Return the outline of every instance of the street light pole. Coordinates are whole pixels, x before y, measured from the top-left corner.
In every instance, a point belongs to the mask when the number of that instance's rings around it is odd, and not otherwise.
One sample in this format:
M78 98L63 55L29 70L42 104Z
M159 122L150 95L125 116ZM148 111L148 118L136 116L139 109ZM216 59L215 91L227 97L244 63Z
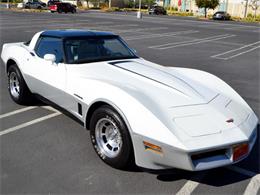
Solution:
M141 0L139 0L139 11L137 13L137 18L141 19L142 18L141 7Z
M245 8L244 17L245 19L247 17L247 13L248 5L248 0L246 0Z
M113 0L109 0L109 9L111 9L111 1Z
M10 5L9 0L7 0L7 9L11 8L10 7Z

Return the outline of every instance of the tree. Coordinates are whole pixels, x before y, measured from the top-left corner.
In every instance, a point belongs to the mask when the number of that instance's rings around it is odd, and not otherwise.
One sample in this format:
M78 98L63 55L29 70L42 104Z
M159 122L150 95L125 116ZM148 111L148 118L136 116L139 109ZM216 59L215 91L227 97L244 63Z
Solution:
M260 4L260 0L251 0L250 2L250 6L254 11L254 18L256 18L256 14L258 7L259 9Z
M205 15L205 19L207 16L207 9L212 9L214 10L219 4L219 0L194 0L196 1L196 5L200 8L204 8Z
M150 7L154 4L155 4L155 0L142 0L142 4L145 6Z
M129 8L131 8L135 7L135 1L133 0L123 0L125 6Z

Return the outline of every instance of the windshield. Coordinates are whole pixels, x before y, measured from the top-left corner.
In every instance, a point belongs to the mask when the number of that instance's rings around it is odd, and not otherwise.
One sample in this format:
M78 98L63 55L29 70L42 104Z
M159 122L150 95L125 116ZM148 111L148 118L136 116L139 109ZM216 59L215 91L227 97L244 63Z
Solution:
M117 37L102 37L98 36L100 37L82 38L76 39L74 38L65 40L64 49L65 49L66 59L67 63L74 64L100 61L120 59L137 58L137 57L121 40Z

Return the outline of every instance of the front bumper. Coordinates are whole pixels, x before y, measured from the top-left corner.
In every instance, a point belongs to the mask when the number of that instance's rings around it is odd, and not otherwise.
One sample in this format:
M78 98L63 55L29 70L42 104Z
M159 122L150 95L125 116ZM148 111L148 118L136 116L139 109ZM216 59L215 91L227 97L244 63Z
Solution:
M167 145L159 143L156 143L156 141L137 135L134 136L135 144L135 151L138 146L139 150L138 155L136 152L136 163L138 166L150 169L164 169L177 168L192 171L197 171L209 169L228 165L239 162L248 156L252 149L256 141L257 137L257 125L254 129L248 140L242 142L236 143L232 143L224 145L217 147L213 147L205 149L193 151L186 151L177 149L172 146ZM248 151L239 157L234 160L234 147L243 144L248 144ZM161 147L162 152L156 152L152 150L148 150L144 147L143 143L144 139L147 142L153 143Z

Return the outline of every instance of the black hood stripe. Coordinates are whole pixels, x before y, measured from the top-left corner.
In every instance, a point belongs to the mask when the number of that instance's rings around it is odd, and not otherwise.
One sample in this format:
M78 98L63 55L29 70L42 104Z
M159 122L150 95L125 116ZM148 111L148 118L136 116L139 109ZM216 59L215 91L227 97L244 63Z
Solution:
M115 61L117 62L113 62L107 63L113 66L124 70L140 76L148 79L163 85L175 90L187 96L188 96L188 95L178 89L175 88L169 85L154 79L146 76L142 74L136 72L125 68L120 66L117 66L117 64L124 63L134 62L132 61Z
M107 63L113 65L124 63L134 62L133 61L125 60L123 61L119 61L111 62Z

